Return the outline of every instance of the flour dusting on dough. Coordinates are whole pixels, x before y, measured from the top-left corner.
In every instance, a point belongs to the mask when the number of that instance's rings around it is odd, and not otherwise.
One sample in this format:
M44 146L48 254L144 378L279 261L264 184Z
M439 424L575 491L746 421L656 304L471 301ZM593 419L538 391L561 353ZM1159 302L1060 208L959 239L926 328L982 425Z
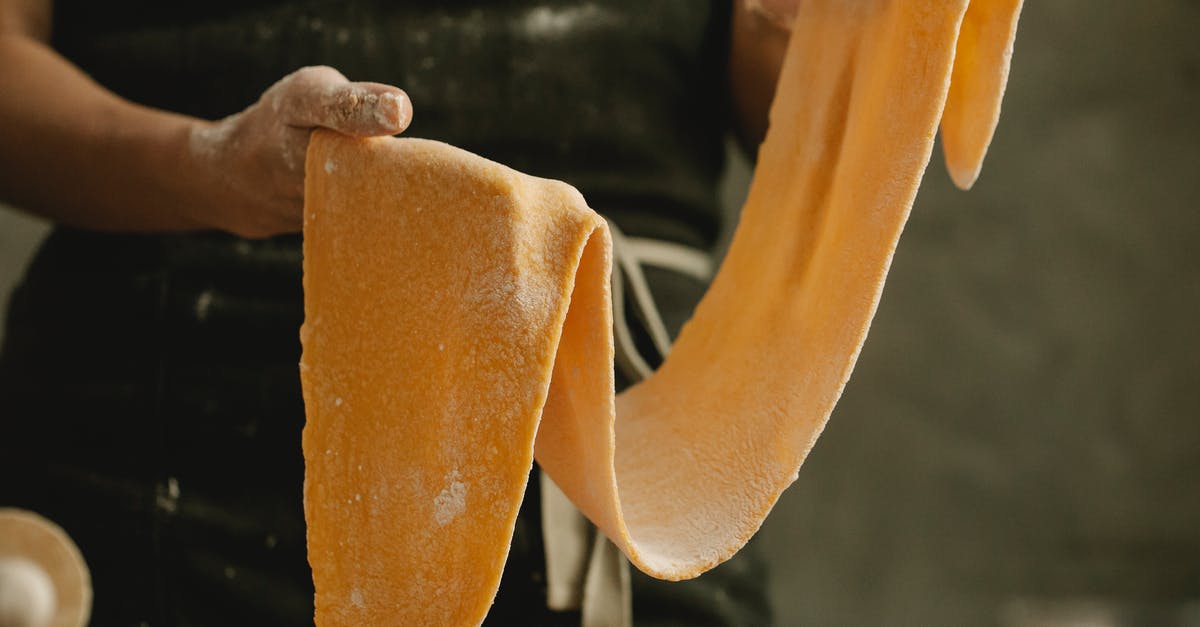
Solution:
M434 499L434 517L439 526L444 526L465 510L466 506L465 500L467 489L466 484L459 480L460 474L457 468L446 475L447 486Z

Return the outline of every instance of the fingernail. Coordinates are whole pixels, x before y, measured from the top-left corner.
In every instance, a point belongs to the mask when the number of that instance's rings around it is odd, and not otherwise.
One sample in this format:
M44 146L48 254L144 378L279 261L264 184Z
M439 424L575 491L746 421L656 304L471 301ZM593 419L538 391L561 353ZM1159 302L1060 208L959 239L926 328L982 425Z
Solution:
M375 112L376 121L388 129L401 130L407 122L407 113L403 98L396 93L381 93Z

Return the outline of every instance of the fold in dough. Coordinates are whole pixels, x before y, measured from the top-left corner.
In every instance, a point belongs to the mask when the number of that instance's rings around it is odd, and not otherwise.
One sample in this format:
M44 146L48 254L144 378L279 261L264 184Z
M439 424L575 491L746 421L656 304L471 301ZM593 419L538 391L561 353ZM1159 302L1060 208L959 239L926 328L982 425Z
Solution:
M988 49L952 71L960 31L968 1L807 0L801 3L752 187L734 241L721 270L661 369L649 379L614 398L609 272L612 261L608 226L568 184L528 176L445 144L417 139L354 140L323 131L314 134L308 153L304 237L305 317L301 371L308 421L304 431L305 507L318 625L467 625L481 622L496 592L533 456L572 500L642 571L667 580L693 577L728 558L755 533L819 435L852 370L877 304L894 249L928 160L949 91L960 113L945 126L957 133L951 167L975 171L995 122L1019 3L978 0L971 49Z

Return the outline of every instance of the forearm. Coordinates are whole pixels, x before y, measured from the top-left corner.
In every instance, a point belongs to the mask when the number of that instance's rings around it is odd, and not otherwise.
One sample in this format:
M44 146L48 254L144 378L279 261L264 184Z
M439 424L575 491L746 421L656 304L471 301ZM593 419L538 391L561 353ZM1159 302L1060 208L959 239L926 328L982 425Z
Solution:
M753 6L751 0L736 0L733 9L729 77L733 98L734 125L742 146L752 154L765 136L768 123L768 114L789 36L788 30Z
M193 127L206 122L133 104L105 90L41 42L19 34L0 34L0 150L0 199L64 224L100 230L157 231L213 227L204 220L208 176L191 155L190 140Z

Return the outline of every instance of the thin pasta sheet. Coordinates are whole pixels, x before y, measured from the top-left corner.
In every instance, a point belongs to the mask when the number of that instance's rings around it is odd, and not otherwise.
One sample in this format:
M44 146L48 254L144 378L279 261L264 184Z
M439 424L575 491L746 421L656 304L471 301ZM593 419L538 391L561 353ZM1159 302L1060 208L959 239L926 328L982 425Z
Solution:
M420 139L353 139L326 132L315 133L308 152L304 236L305 319L301 371L307 418L303 439L308 543L319 625L462 625L481 623L497 590L532 461L536 459L577 506L643 571L665 580L692 578L730 557L754 534L815 443L845 385L866 335L900 234L942 123L947 135L947 161L961 184L973 183L998 114L1020 2L992 0L930 2L811 0L801 3L748 199L728 257L660 370L619 396L614 395L610 234L605 223L570 185L529 176L446 144Z

